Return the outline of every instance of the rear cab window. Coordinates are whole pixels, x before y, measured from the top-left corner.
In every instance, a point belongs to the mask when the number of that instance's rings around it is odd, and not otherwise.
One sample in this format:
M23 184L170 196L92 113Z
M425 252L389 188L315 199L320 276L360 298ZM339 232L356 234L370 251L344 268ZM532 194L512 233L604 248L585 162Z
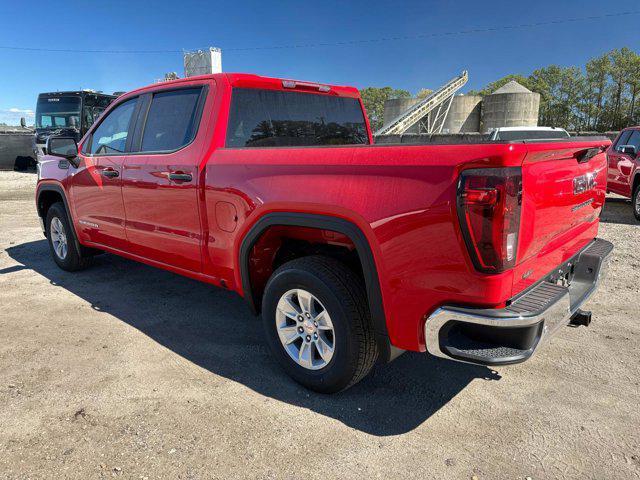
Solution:
M355 98L309 93L234 87L232 93L231 105L226 140L226 147L279 147L356 145L370 143L363 112L359 100Z

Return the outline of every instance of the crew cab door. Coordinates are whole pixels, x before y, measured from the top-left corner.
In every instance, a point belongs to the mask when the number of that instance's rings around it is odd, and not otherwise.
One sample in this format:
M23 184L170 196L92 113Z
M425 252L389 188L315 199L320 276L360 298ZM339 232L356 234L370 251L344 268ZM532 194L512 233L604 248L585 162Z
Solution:
M72 203L78 223L78 232L82 240L126 251L127 243L124 226L125 214L121 191L122 168L131 140L132 126L138 102L137 97L125 101L117 106L107 114L83 145L79 155L80 161L79 167L72 175L70 181L73 201Z
M124 162L122 179L123 185L122 194L126 216L126 230L130 253L174 267L193 272L201 272L201 246L202 232L198 201L199 169L204 137L199 128L203 105L207 92L205 84L188 87L158 90L143 96L131 153Z
M627 145L632 145L636 147L636 151L640 153L640 130L627 130L622 132L608 153L608 190L629 197L631 194L631 177L637 157L633 157L620 151L621 147Z
M627 141L626 145L635 146L636 154L634 155L620 153L620 158L618 162L618 175L624 187L624 195L630 197L632 193L631 191L632 185L632 174L634 173L640 151L640 130L633 130L631 135Z

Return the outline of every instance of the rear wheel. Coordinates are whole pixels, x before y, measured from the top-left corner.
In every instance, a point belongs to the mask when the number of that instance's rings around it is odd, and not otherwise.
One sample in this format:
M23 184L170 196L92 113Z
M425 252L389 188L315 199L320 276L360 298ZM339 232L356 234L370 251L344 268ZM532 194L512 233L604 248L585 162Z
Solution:
M83 255L83 252L78 249L75 237L68 218L64 206L61 202L56 202L48 209L45 223L48 241L53 259L60 268L67 271L76 271L87 267L91 261L91 256Z
M636 187L633 194L632 199L632 204L635 217L639 222L640 220L640 182Z
M268 282L264 293L262 315L268 343L275 357L284 370L295 380L306 387L322 393L333 393L348 388L366 376L374 365L378 355L364 287L360 278L345 265L330 258L319 256L312 256L291 260L276 270Z

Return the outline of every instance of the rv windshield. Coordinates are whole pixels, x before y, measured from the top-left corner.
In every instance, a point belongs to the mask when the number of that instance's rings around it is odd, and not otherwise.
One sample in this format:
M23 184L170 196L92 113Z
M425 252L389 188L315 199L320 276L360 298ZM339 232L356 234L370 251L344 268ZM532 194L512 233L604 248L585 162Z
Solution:
M81 99L78 97L42 97L38 99L36 110L36 128L43 129L49 128L80 127L80 119Z

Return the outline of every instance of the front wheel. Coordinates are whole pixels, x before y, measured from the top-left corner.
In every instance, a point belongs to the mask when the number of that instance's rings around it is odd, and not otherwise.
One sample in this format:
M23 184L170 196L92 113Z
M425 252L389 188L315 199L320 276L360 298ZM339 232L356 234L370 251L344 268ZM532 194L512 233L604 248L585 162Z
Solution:
M67 271L75 271L85 268L90 264L91 258L78 249L74 234L64 206L61 202L56 202L48 209L45 223L48 241L53 259L60 268Z
M639 221L640 221L640 184L638 184L635 189L632 198L632 204L635 218Z
M267 341L279 364L295 380L307 388L323 393L334 393L352 386L367 375L376 361L378 353L362 280L345 265L333 259L320 256L311 256L292 260L279 267L270 278L264 292L262 314Z

